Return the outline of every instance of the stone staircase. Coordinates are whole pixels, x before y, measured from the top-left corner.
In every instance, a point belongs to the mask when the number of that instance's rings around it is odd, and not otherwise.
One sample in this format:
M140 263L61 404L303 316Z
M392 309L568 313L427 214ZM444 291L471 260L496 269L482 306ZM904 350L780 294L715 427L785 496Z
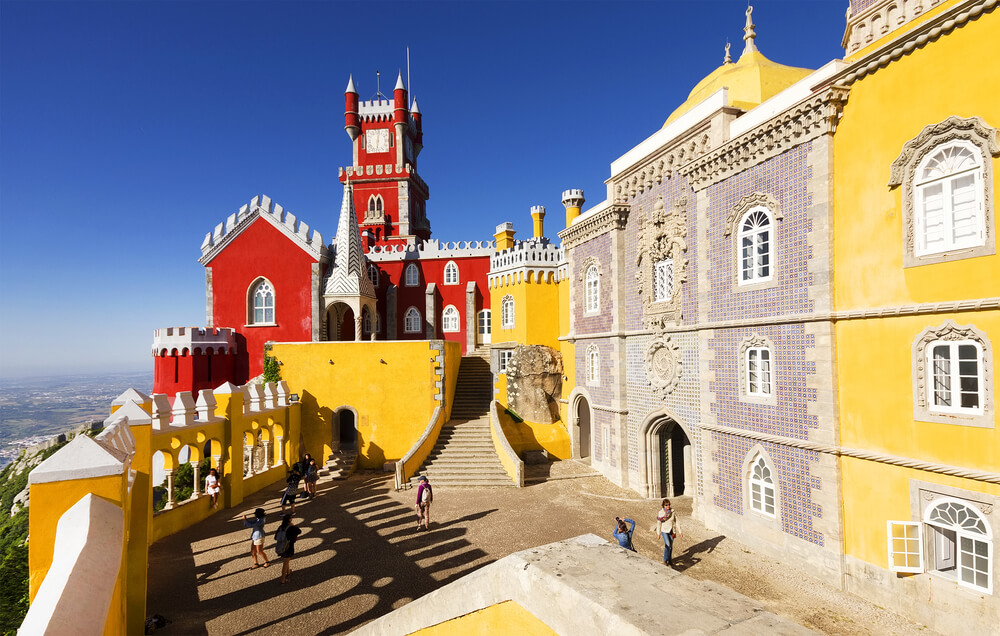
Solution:
M426 475L433 486L454 487L483 487L502 486L513 487L513 482L504 470L494 447L490 431L489 416L489 406L492 399L492 376L489 365L489 349L481 348L463 356L457 381L453 407L450 421L444 424L434 447L422 466L409 482L416 486L419 475Z
M357 458L357 454L356 450L339 450L331 453L328 457L326 463L317 471L320 478L329 477L335 480L340 480L345 479L353 472Z

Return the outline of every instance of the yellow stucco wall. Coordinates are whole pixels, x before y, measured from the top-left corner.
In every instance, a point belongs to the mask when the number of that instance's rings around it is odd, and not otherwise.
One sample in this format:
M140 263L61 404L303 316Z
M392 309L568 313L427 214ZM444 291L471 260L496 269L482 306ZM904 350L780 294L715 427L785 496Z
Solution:
M516 634L542 636L554 636L558 633L514 601L506 601L460 617L414 632L422 636L441 636L459 634L466 636L492 636L496 634Z
M890 166L906 144L927 127L951 116L982 117L990 126L1000 126L1000 106L995 87L1000 85L1000 67L992 62L1000 35L1000 15L993 11L855 82L834 137L834 299L836 311L860 310L995 297L1000 291L1000 257L995 255L903 268L903 187L889 188ZM985 332L995 351L1000 341L1000 312L989 310L839 320L835 325L840 442L846 448L994 473L1000 465L1000 433L995 429L915 420L913 344L922 331L950 319ZM977 492L1000 494L996 485L844 456L841 460L845 553L883 568L887 567L886 521L913 520L911 488L915 480ZM997 389L995 366L986 372L993 396ZM998 160L992 159L994 193L998 190ZM942 10L938 8L905 28L911 28ZM858 58L874 49L870 46L852 57Z
M558 350L560 330L560 292L559 285L553 281L526 280L508 284L495 284L491 289L491 305L496 313L492 322L492 333L492 343L511 342L525 344L544 345ZM513 328L503 328L501 319L502 301L507 294L514 298L515 306L515 320Z
M281 374L293 391L299 391L301 404L302 451L324 460L333 448L333 414L344 408L353 408L357 413L359 465L364 468L382 468L385 462L401 459L424 431L439 401L435 399L435 383L441 381L447 396L453 395L460 356L459 343L434 341L445 348L445 370L439 368L435 359L438 354L429 341L347 342L274 344L271 354L282 363Z
M858 60L875 51L899 36L903 32L912 30L927 22L950 7L964 0L946 0L935 7L930 7L928 3L924 3L924 11L921 15L907 23L897 30L891 30L885 35L875 39L870 43L849 56L844 57L847 61L853 61Z
M888 188L890 165L898 157L905 143L918 135L925 126L943 121L950 116L981 117L991 126L1000 128L1000 103L996 87L1000 85L1000 65L992 63L1000 33L1000 15L993 11L854 83L834 138L834 215L835 302L838 310L996 296L1000 287L1000 256L995 255L903 269L902 187ZM993 192L1000 192L1000 162L993 158Z

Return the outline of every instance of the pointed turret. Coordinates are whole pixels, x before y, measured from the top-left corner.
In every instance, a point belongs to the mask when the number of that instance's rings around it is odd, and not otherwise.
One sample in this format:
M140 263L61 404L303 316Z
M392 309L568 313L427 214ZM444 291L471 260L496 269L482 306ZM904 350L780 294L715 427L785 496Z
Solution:
M353 143L357 138L360 131L360 121L358 112L359 102L359 97L353 81L353 75L351 75L349 81L345 94L345 129Z
M354 206L352 187L349 183L345 185L336 239L335 269L338 273L355 274L361 274L364 260L361 244L361 240L358 222Z
M408 108L407 91L403 83L400 71L397 77L397 81L394 90L394 105L393 124L407 124Z

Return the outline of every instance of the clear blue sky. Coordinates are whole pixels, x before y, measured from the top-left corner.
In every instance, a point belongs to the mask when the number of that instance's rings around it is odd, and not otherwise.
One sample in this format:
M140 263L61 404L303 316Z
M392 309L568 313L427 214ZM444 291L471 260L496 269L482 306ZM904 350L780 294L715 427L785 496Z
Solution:
M656 130L696 83L722 62L724 43L731 40L734 60L742 49L745 1L597 2L10 2L0 4L0 212L0 375L151 369L150 348L154 328L205 324L204 270L197 260L205 233L261 192L331 238L341 195L336 169L351 162L349 139L343 129L343 91L352 72L362 100L374 95L376 69L388 95L410 46L412 91L424 116L425 146L418 169L431 188L428 211L435 239L489 241L498 222L513 221L522 238L530 233L530 205L546 205L549 237L561 228L563 189L584 188L590 205L603 200L610 162ZM848 0L756 1L753 15L760 50L775 62L813 68L844 54L840 46Z

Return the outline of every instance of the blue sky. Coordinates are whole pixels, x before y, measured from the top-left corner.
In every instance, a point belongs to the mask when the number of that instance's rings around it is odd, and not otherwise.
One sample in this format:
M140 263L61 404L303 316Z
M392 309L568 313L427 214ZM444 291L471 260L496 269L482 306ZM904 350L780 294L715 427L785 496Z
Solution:
M418 169L431 188L428 210L434 237L444 240L490 240L496 224L512 220L521 238L530 234L529 207L547 206L547 234L553 238L565 216L559 199L564 188L584 188L589 206L602 200L611 162L657 129L697 82L722 62L724 43L731 40L734 60L742 49L746 1L596 2L3 2L0 8L0 346L0 376L99 371L151 370L150 349L154 328L205 324L204 268L196 261L204 234L257 194L264 193L330 238L335 230L341 192L336 169L350 163L350 143L343 129L343 91L352 72L362 99L371 99L381 70L383 93L390 94L398 69L406 73L405 47L410 46L412 91L424 116L424 147ZM775 62L813 68L840 56L847 0L764 0L753 5L758 48Z

